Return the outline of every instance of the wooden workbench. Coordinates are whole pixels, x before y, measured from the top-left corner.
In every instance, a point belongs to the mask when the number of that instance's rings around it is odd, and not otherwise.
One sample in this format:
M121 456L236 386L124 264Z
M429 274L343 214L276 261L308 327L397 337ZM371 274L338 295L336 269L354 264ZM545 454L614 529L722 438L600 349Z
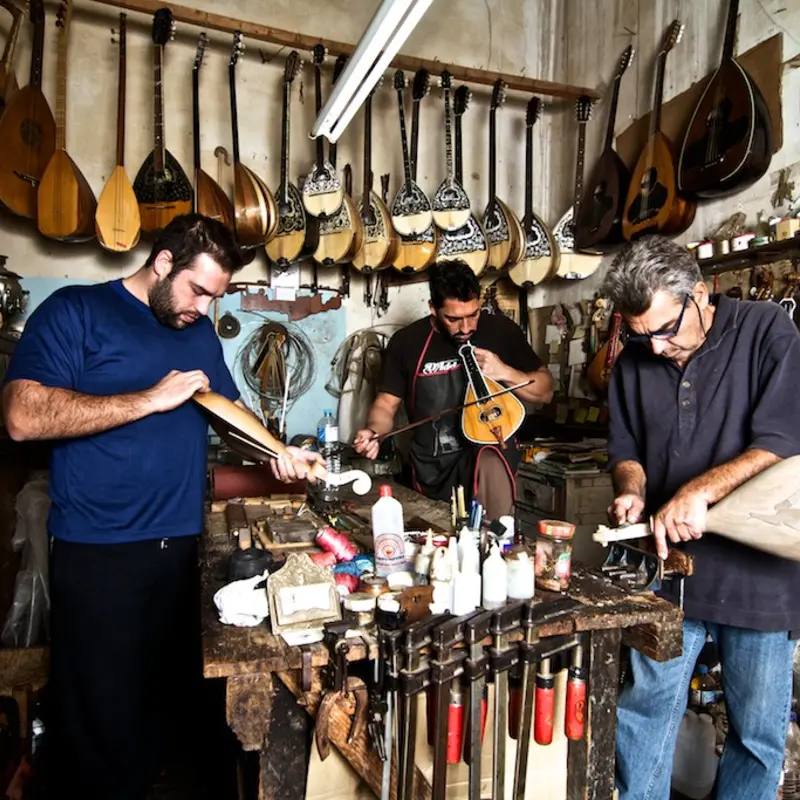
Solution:
M260 752L258 800L302 800L305 796L306 774L313 722L321 692L319 668L328 662L327 651L321 643L308 647L315 676L311 692L302 692L300 676L302 654L300 648L290 647L270 633L268 621L255 628L235 628L218 622L212 594L226 582L229 556L233 549L222 512L207 513L201 570L204 671L205 677L227 679L227 721L245 749ZM566 622L542 626L541 637L581 631L584 635L590 694L585 740L569 743L568 800L580 798L611 798L613 790L617 702L621 643L627 644L660 661L680 655L682 643L681 611L650 593L631 595L576 567L569 594L582 603ZM334 709L329 730L332 743L379 796L381 766L363 738L348 746L345 740L350 721L345 712ZM429 500L398 485L393 492L403 504L406 519L417 516L436 526L448 527L448 505ZM377 498L377 488L364 498L351 497L354 513L369 520L369 509ZM421 799L430 796L430 786L417 769L414 796ZM364 657L366 648L353 647L350 657ZM280 520L275 521L272 528L280 528Z

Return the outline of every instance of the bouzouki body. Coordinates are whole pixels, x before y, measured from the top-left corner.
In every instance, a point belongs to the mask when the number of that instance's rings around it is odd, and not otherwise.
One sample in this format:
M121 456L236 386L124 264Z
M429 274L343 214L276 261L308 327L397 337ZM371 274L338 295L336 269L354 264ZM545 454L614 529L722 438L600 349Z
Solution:
M620 337L622 320L620 312L614 312L611 328L608 339L598 351L592 360L587 371L587 377L591 386L599 392L604 393L608 391L610 381L611 371L623 347Z

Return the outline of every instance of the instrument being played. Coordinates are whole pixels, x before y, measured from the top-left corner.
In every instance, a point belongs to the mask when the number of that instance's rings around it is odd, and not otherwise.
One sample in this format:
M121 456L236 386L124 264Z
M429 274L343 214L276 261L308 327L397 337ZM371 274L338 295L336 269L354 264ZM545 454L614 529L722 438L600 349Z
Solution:
M574 204L562 217L554 228L553 234L560 253L559 263L555 273L557 277L572 280L584 279L594 273L600 265L602 258L599 254L583 253L577 250L575 239L575 218L580 215L583 195L583 185L586 127L591 116L592 104L588 97L584 96L576 100L576 118L578 125L578 143L574 192Z
M590 385L599 392L607 392L612 369L623 347L621 339L622 318L620 312L614 312L608 339L595 355L588 369L587 374Z
M405 179L403 184L394 199L391 210L393 224L398 233L404 236L411 236L421 234L428 230L433 223L432 209L427 197L412 176L412 160L416 167L416 159L409 156L406 133L404 101L405 78L402 70L395 72L394 87L397 92ZM428 73L423 70L415 75L413 94L416 112L418 113L419 103L428 90Z
M234 231L234 212L230 199L214 179L202 169L201 156L199 101L199 73L203 62L208 36L203 31L198 40L192 78L193 118L194 202L194 211L220 222L233 233Z
M396 71L394 81L394 87L397 93L400 117L401 139L403 145L404 169L408 160L407 175L415 185L417 170L417 152L419 132L419 119L421 100L427 94L429 87L429 76L425 69L417 71L414 79L412 93L413 101L412 128L410 142L406 142L403 92L405 87L405 79L402 71ZM430 213L430 220L426 229L416 234L399 234L399 243L398 252L393 264L394 268L403 273L413 273L422 271L433 263L437 255L438 232Z
M311 171L304 181L302 192L303 205L308 214L315 217L328 217L338 212L343 202L344 190L334 165L324 156L324 138L320 135L316 140L316 159ZM313 48L313 62L315 69L315 97L317 114L321 108L321 66L328 51L321 43Z
M480 445L497 445L504 450L508 441L518 431L525 419L526 413L524 404L511 392L503 392L504 387L495 381L483 375L475 356L475 347L468 342L459 347L458 353L464 367L468 383L462 415L462 430L465 436L470 442Z
M119 63L116 165L99 198L95 215L95 232L100 244L104 249L114 252L126 252L134 248L140 239L141 221L139 206L131 183L124 166L125 142L126 70L126 13L120 13L119 41Z
M467 220L462 227L452 231L444 230L440 232L437 259L441 261L460 260L467 264L476 275L480 275L485 268L488 257L488 243L485 233L471 210ZM462 118L469 104L470 92L466 86L461 86L455 93L454 105L455 127L455 179L459 186L463 186L462 125Z
M629 45L621 55L613 80L613 88L603 151L592 173L581 202L580 211L575 220L575 238L578 249L594 248L617 245L622 242L622 217L631 174L613 147L615 125L622 77L632 62L635 50Z
M678 160L677 183L679 191L707 199L727 196L748 187L764 175L770 165L773 149L773 131L769 112L759 87L735 58L737 23L739 0L730 0L721 63L706 87L688 125Z
M67 55L72 8L71 0L61 0L57 14L57 25L60 29L59 37L56 100L56 148L42 176L37 193L37 226L40 232L47 237L63 241L86 241L95 237L95 222L96 200L90 185L66 150Z
M269 259L280 267L285 267L298 259L303 250L308 230L307 219L300 192L289 178L290 121L291 117L291 94L293 82L300 70L302 62L297 51L292 51L287 59L284 71L283 88L281 164L281 182L278 203L278 227L275 236L267 242L266 251Z
M525 215L521 221L524 235L524 251L519 263L509 268L509 278L517 285L523 288L537 285L554 276L559 263L560 253L553 234L545 223L533 210L533 128L541 113L541 101L534 96L528 103L526 114L526 148Z
M653 108L650 121L649 137L632 173L622 221L623 237L629 241L643 234L656 233L675 235L684 231L692 224L697 205L678 194L673 144L660 130L660 124L666 63L668 54L680 41L684 27L679 20L674 20L668 28L658 55Z
M4 108L13 95L18 91L19 87L13 67L13 59L23 19L22 11L9 0L3 0L0 4L12 14L12 24L7 36L2 56L0 60L0 115L2 115Z
M515 265L522 256L525 238L522 228L517 217L504 201L497 196L496 187L496 122L497 110L504 104L506 97L506 85L501 79L494 84L491 100L489 144L489 201L484 213L483 226L489 242L489 254L487 262L487 269L498 270Z
M174 35L174 23L170 9L162 8L155 12L151 37L154 47L154 149L142 164L134 181L134 190L139 203L143 232L153 232L163 228L177 216L189 213L192 207L193 194L192 185L183 169L165 145L163 70L163 54L166 44Z
M0 121L0 201L7 210L20 216L35 219L37 215L37 191L42 176L55 150L55 123L51 110L41 89L45 17L43 0L29 0L29 18L34 27L29 83L15 93L7 103Z
M351 197L351 187L349 183L343 189L341 202L338 211L319 220L318 238L313 256L316 261L324 266L351 262L362 246L364 232L360 216ZM333 141L329 146L329 163L336 174L337 144ZM333 83L335 83L344 68L346 57L341 55L337 60L334 68ZM321 108L321 90L317 95L317 115ZM321 80L321 71L317 68L317 80Z
M383 200L373 189L372 159L371 154L372 132L372 99L375 89L367 97L364 107L364 137L363 194L358 206L358 210L364 229L362 246L351 262L360 273L368 274L392 265L399 249L399 239L393 228L389 211Z
M238 31L234 36L231 56L229 62L229 86L232 132L234 191L233 195L234 221L237 239L242 249L249 250L262 246L275 234L278 224L278 211L275 199L264 181L240 161L238 121L238 110L236 92L236 66L244 49L242 34Z

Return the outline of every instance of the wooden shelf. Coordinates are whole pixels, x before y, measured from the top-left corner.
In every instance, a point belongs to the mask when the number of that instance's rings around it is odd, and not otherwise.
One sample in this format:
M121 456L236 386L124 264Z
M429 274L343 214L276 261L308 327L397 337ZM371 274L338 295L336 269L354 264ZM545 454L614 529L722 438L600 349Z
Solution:
M306 52L311 51L316 44L324 44L330 56L351 55L355 49L353 45L326 39L309 36L188 7L158 0L93 0L98 3L152 16L160 8L170 9L176 22L194 25L200 28L230 33L241 32L245 37ZM425 68L434 77L448 70L454 80L474 84L492 85L499 79L503 80L509 89L527 93L574 100L586 95L593 100L600 99L600 94L594 89L487 70L466 67L439 61L411 57L400 54L391 62L391 68L412 72Z
M785 259L800 259L800 237L796 236L792 238L774 242L758 247L701 260L698 263L704 276L711 276L742 269L753 268Z

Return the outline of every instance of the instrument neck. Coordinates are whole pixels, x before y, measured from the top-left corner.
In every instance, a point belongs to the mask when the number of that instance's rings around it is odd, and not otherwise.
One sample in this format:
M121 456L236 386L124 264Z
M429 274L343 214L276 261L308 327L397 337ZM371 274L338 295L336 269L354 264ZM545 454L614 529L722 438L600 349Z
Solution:
M238 164L240 159L239 144L238 121L237 99L236 94L235 67L232 63L229 67L229 87L231 115L233 160L234 164Z
M455 165L455 178L463 187L463 165L462 142L462 115L458 114L455 116L454 133Z
M397 92L401 138L402 149L405 180L408 185L412 180L412 172L408 148L408 144L406 128L403 91L398 88Z
M604 150L610 150L613 146L614 134L622 77L621 75L617 75L614 80L614 85L610 107L604 146Z
M420 101L414 101L412 104L412 119L411 142L410 150L411 172L413 180L416 182L418 170L418 143L419 137Z
M328 159L331 165L335 170L337 162L337 143L332 141L329 145L328 155Z
M315 107L316 115L318 118L322 107L321 68L319 63L315 63ZM324 141L322 136L316 137L316 158L318 170L322 170L324 163Z
M201 169L200 131L199 114L199 70L196 66L192 75L192 96L193 110L192 117L193 139L193 158L195 173Z
M579 130L578 143L578 148L576 162L576 168L574 196L574 218L577 218L582 201L585 153L586 127L587 123L579 121L578 126Z
M163 106L163 46L155 44L154 49L154 168L157 173L163 173L165 161Z
M446 176L449 181L454 180L453 148L451 130L451 116L450 93L449 88L444 88L444 95L445 117L445 136L446 158Z
M64 17L59 37L57 63L57 80L55 112L56 134L56 150L66 150L66 105L67 83L67 62L69 31L71 16L71 3L67 3Z
M729 4L725 34L723 53L723 63L728 60L733 59L735 55L737 30L737 24L739 4L739 0L729 0Z
M22 14L13 7L15 11L12 26L7 38L3 52L2 58L0 62L7 68L11 66L22 23Z
M530 224L533 209L532 196L533 172L533 125L526 126L526 146L525 150L526 154L525 169L525 218L526 226Z
M40 8L41 13L34 26L34 32L32 46L32 52L29 82L31 86L41 90L44 40L44 13L43 8Z
M365 101L364 112L364 145L363 168L363 184L362 213L366 213L369 208L370 202L370 194L372 186L371 159L371 140L372 118L372 95L370 94Z
M651 116L649 135L653 136L660 128L661 113L667 54L666 52L661 52L658 57L657 64L653 109Z
M472 387L474 391L476 399L480 400L488 397L491 393L475 357L474 347L470 344L465 344L460 347L458 351L465 369L467 376L468 382Z
M490 113L489 140L489 194L490 204L496 196L496 110L494 107Z
M281 172L281 200L284 207L288 204L288 171L289 149L290 125L290 116L291 84L286 80L284 87L282 118ZM318 141L318 147L321 146L321 138Z

